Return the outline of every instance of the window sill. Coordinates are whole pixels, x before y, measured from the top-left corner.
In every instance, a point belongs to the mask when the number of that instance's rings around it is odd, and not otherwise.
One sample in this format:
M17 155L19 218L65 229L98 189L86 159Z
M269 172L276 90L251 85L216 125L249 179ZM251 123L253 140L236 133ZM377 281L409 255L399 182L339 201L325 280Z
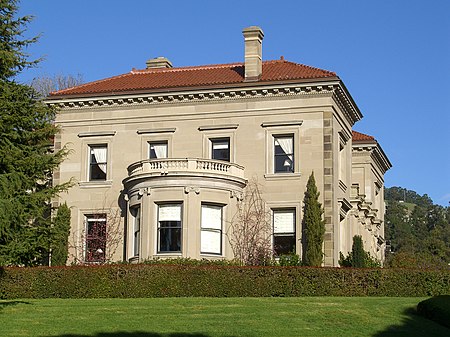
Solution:
M301 173L297 172L298 173L279 173L265 174L264 176L266 180L294 180L299 178L300 176L301 178Z
M80 188L108 188L112 186L112 182L111 180L107 180L105 181L87 181L79 182L78 184Z

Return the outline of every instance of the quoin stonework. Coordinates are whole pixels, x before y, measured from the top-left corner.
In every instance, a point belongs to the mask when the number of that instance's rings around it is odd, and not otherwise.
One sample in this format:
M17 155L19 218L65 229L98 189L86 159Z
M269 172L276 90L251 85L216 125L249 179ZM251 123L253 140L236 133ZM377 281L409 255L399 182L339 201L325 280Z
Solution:
M167 58L159 57L147 61L145 69L133 69L128 73L52 93L46 102L61 109L56 121L62 130L55 142L56 147L67 146L72 151L53 178L59 181L75 180L75 185L56 202L66 202L71 209L70 257L78 262L101 262L107 258L113 261L141 261L157 257L186 257L198 259L232 259L233 255L227 235L239 202L250 179L258 182L272 222L272 243L275 256L292 252L302 255L302 204L309 175L314 172L323 207L326 230L323 249L325 266L337 266L340 252L346 254L351 250L353 235L362 235L365 249L380 260L384 260L384 174L392 165L374 137L353 131L354 124L362 118L362 114L341 79L333 72L281 59L265 61L262 55L263 30L255 26L243 29L243 62L176 68ZM113 236L115 244L107 244Z

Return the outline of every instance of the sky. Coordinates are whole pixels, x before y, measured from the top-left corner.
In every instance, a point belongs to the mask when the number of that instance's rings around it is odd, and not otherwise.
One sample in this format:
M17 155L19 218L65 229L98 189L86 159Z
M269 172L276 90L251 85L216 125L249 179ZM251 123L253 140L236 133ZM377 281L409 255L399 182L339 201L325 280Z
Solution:
M289 0L278 1L228 0L217 1L183 0L162 1L142 0L21 0L19 15L33 15L34 19L28 27L25 37L41 34L40 41L27 49L31 58L45 57L38 68L26 70L17 79L28 84L34 77L44 76L81 74L85 82L92 81L128 72L133 68L144 69L146 59L162 56L167 57L175 67L240 62L244 59L243 28L256 25L264 30L263 60L279 59L283 55L287 60L337 72L365 117L354 126L354 130L374 136L389 158L394 167L385 174L385 187L399 186L430 196L434 202L446 206L450 203L450 0L323 0L319 1Z

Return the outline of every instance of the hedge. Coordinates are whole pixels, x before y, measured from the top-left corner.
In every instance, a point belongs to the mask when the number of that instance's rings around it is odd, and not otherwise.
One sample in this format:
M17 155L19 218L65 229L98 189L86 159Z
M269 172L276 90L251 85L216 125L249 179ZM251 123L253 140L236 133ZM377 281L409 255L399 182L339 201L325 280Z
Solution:
M134 265L118 265L26 268L12 267L0 269L0 299L33 298L105 298L172 297L263 297L286 296L433 296L450 293L450 272L446 270L372 269L343 268L275 267L206 266L166 265L155 265L138 264Z

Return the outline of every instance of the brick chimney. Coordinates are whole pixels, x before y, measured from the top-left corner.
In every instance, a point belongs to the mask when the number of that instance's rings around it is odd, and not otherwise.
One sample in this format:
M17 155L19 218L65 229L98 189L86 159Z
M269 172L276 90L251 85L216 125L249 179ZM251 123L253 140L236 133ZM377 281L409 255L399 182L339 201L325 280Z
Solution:
M261 28L256 26L252 26L242 30L244 36L245 46L245 81L257 81L261 77L262 71L262 42L264 34Z
M162 68L171 68L173 67L172 64L167 58L163 57L155 57L157 58L150 59L146 61L146 67L147 69Z

